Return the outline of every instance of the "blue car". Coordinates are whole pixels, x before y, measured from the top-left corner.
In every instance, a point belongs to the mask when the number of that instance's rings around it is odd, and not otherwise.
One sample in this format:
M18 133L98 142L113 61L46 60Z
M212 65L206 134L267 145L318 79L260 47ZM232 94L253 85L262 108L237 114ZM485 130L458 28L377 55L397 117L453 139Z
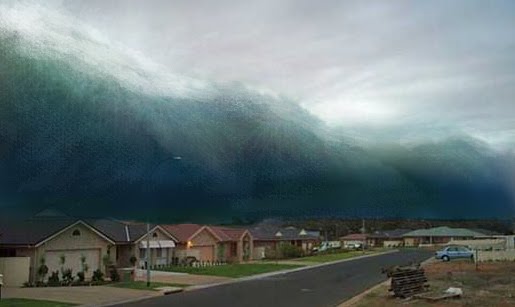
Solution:
M468 248L463 246L449 246L441 250L436 252L435 257L436 259L440 259L444 261L449 261L452 259L460 259L458 258L473 259L474 257L474 252Z

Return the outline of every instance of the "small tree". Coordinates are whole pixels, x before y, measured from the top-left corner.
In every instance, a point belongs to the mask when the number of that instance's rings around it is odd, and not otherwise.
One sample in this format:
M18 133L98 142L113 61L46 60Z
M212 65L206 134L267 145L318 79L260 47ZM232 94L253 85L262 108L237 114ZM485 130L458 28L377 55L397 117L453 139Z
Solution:
M132 266L135 266L137 262L137 259L135 255L132 255L129 260Z
M66 262L66 256L63 254L61 254L59 258L59 262L61 266L61 273L64 274L64 265Z
M43 255L40 259L40 265L37 272L40 282L44 282L44 280L49 270L47 265L46 267L46 260L44 256Z
M218 246L217 254L219 262L220 261L225 261L225 252L226 248L225 244L221 243Z

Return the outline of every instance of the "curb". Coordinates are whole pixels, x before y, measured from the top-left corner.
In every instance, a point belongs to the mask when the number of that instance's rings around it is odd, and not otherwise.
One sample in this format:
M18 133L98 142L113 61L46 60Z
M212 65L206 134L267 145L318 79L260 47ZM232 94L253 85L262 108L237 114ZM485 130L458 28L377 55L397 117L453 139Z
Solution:
M160 295L148 295L142 297L134 298L121 301L114 302L102 304L89 304L79 305L79 307L103 307L119 305L136 302L162 296Z
M360 256L323 263L318 264L314 265L310 265L297 268L277 271L238 278L231 280L215 283L202 285L192 286L185 288L185 291L191 291L214 287L224 285L247 281L259 279L285 274L317 268L355 260L387 254L399 252L399 250L392 250L383 252Z
M370 288L369 288L357 295L337 305L337 307L348 307L353 306L360 301L363 297L377 289L385 285L388 285L390 281L390 277L388 279L375 285ZM420 264L422 267L432 262L433 258L433 256L431 256L431 257L421 262Z

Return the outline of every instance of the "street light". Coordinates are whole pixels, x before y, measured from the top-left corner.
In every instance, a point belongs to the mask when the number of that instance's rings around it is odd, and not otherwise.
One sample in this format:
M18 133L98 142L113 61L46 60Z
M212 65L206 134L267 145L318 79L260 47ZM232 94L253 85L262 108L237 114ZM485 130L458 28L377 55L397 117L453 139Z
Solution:
M150 287L151 278L150 263L151 259L150 258L150 225L147 217L147 222L146 226L147 230L146 239L146 251L145 255L147 275L146 277L146 281L147 287ZM163 163L168 161L171 160L182 160L182 156L174 156L165 159L156 164L154 168L152 168L150 173L148 177L151 178L157 170Z

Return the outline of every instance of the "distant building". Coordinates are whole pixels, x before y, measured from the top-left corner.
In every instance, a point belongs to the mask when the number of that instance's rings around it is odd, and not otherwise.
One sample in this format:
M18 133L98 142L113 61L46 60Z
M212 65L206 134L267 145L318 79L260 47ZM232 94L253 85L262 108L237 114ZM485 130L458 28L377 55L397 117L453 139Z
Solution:
M367 240L369 246L374 247L400 247L404 245L404 240L403 235L413 230L409 229L396 229L394 230L376 231L368 236Z
M280 244L288 244L300 247L305 252L310 252L316 244L317 245L320 241L320 231L312 230L299 229L295 227L281 227L266 225L261 225L250 229L251 232L254 238L254 259L262 259L276 253Z
M349 234L345 236L339 238L342 243L343 247L346 248L350 246L352 247L366 245L368 244L367 241L369 235L368 234L356 233L352 233L354 234Z
M427 244L427 245L434 244L446 244L453 240L468 240L472 239L476 237L482 237L486 236L482 233L471 230L463 228L453 228L442 226L443 227L438 227L426 229L421 229L408 232L403 235L404 245L407 246L417 246Z

